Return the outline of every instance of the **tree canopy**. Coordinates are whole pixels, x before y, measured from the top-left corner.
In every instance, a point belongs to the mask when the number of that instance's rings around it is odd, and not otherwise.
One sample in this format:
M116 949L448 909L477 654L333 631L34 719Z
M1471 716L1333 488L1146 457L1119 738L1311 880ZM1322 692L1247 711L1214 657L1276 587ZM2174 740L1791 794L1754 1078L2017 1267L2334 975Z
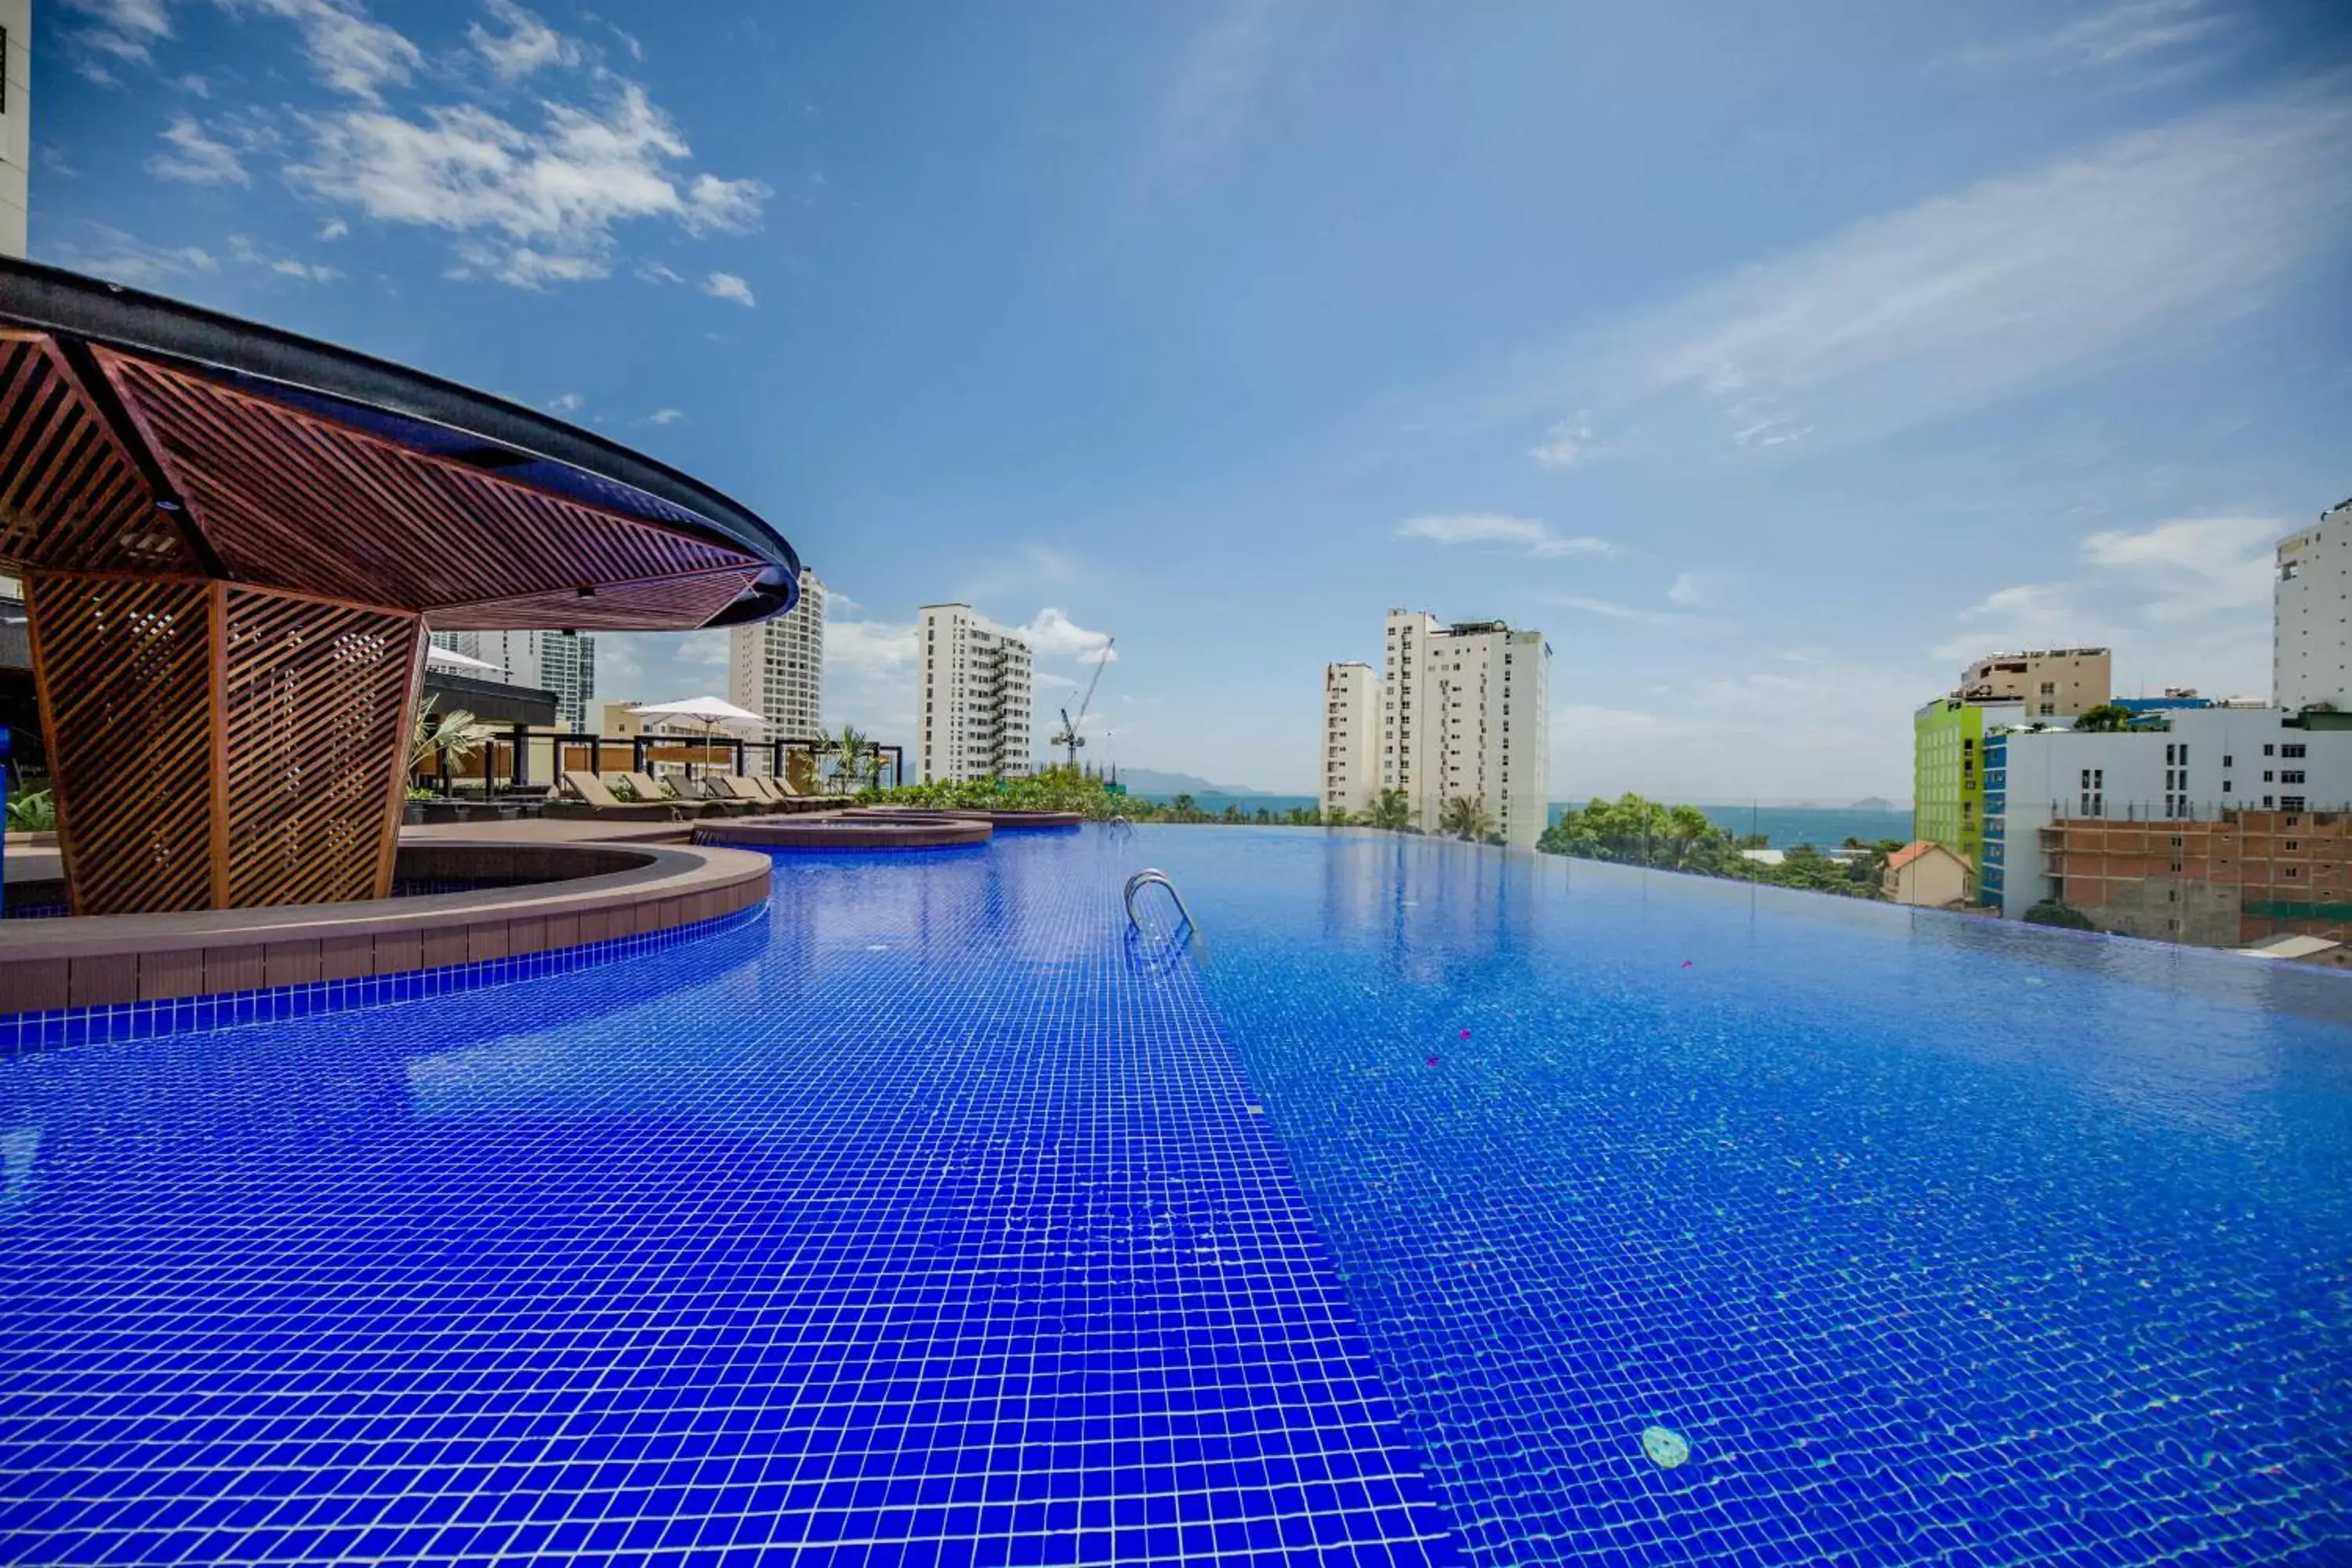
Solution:
M1779 865L1747 859L1740 849L1762 847L1716 825L1694 805L1666 805L1630 793L1612 800L1599 797L1565 815L1538 839L1539 851L1677 872L1756 881L1864 899L1880 899L1885 858L1900 845L1889 839L1837 858L1803 845L1789 849Z

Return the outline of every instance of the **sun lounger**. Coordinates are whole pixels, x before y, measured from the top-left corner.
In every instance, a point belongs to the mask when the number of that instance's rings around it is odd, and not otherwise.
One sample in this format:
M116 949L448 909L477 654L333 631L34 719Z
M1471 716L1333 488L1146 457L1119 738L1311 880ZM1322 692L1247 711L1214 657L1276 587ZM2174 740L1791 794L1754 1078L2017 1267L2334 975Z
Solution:
M561 787L566 794L548 800L544 815L560 819L624 819L662 821L682 820L687 814L679 810L679 803L665 799L650 802L625 802L616 797L597 774L579 769L563 772Z
M714 809L733 816L751 816L763 814L772 809L769 802L735 775L721 773L708 773L700 781Z
M705 815L709 803L684 797L673 797L667 793L659 783L648 774L641 772L630 772L616 775L625 781L640 802L667 802L680 808L688 817Z

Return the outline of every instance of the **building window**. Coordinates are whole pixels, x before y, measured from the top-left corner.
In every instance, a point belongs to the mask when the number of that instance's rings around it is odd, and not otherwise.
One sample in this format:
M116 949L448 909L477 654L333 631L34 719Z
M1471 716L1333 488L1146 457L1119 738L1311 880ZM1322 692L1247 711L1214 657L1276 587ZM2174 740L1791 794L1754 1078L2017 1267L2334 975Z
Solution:
M2264 770L2263 776L2263 782L2275 782L2274 770Z
M2263 750L2263 755L2269 756L2275 754L2275 746L2271 743L2265 743Z
M2290 758L2301 758L2306 755L2306 743L2283 743L2280 749L2280 756Z
M2305 770L2281 770L2281 783L2303 784L2305 781Z

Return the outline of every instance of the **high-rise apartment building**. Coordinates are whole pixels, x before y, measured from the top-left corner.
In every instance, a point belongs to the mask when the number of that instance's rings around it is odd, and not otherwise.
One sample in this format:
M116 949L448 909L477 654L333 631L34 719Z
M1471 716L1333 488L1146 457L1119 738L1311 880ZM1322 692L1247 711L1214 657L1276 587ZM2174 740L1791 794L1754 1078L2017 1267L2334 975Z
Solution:
M2112 700L2111 649L2105 647L2037 649L1989 655L1965 669L1956 696L1967 702L1981 704L2017 702L2022 705L2029 719L2070 718Z
M826 590L814 571L803 568L799 576L800 598L793 609L782 616L730 628L730 701L763 716L770 739L814 740L821 734Z
M1513 629L1498 620L1444 624L1427 613L1391 609L1387 614L1382 670L1380 784L1406 792L1416 826L1433 832L1441 826L1448 801L1465 798L1480 801L1507 844L1531 849L1549 824L1549 680L1551 652L1539 631Z
M5 36L5 60L0 60L0 255L19 258L27 255L29 170L31 159L30 112L30 50L32 36L30 0L0 0L0 36Z
M2338 711L2352 711L2352 499L2323 513L2315 526L2283 539L2275 546L2273 701L2282 710L2294 713L2317 704L2332 705Z
M436 632L432 640L457 652L490 663L498 672L482 672L482 679L554 692L557 700L558 723L569 732L588 732L591 700L594 700L594 636L572 632L541 630L510 631Z
M1323 811L1360 815L1368 810L1380 785L1381 688L1379 676L1370 665L1356 660L1328 665L1325 679Z
M924 605L919 615L917 779L920 782L947 782L1027 774L1032 766L1033 655L1020 636L982 619L966 603Z

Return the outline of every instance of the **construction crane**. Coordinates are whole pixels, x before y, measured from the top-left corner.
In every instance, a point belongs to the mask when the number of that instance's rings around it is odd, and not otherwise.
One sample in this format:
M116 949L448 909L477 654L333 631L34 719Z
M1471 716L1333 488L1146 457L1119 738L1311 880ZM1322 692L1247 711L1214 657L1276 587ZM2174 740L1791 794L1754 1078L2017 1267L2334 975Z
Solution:
M1066 707L1061 709L1062 729L1049 739L1049 744L1065 748L1068 766L1074 773L1077 767L1076 752L1087 742L1079 731L1115 643L1115 638L1107 638L1075 721Z

